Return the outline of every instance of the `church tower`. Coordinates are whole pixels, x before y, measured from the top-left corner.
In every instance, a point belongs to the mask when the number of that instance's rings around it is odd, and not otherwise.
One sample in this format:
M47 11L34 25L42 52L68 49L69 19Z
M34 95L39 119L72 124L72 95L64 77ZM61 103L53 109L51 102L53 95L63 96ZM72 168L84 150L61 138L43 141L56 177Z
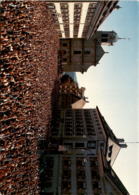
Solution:
M117 43L118 37L118 36L116 32L112 31L97 31L95 37L100 43L100 44L106 46L104 45L108 46L112 46L116 41Z

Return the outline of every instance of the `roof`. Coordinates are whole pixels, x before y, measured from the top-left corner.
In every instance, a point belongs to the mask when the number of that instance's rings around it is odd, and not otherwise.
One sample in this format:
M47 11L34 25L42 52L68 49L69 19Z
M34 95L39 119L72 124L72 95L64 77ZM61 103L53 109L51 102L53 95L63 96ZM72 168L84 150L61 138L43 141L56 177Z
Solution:
M102 163L103 167L104 175L105 178L109 178L109 181L112 182L123 195L129 195L129 193L124 185L120 179L112 168L111 166L102 152L101 150L100 154L102 159Z
M99 42L96 40L96 64L98 64L98 63L104 54L105 52Z
M72 107L72 109L78 109L83 108L86 102L84 99L81 99L75 102L71 105Z
M110 179L116 186L118 189L119 190L120 190L123 195L129 195L129 193L119 178L112 168L110 166L107 168L105 168L105 172L106 174Z
M96 107L97 110L101 120L103 126L105 131L106 135L112 139L116 144L120 146L119 141L115 135L114 134L112 130L109 126L105 120L105 119L101 114L98 107Z

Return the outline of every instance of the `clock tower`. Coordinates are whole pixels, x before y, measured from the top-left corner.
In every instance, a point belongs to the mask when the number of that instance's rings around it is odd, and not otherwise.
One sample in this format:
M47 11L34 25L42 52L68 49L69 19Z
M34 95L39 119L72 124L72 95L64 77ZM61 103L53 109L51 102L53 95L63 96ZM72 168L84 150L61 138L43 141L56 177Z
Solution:
M97 31L95 35L95 38L99 41L101 45L112 46L116 41L117 43L118 37L118 36L116 32L112 31Z

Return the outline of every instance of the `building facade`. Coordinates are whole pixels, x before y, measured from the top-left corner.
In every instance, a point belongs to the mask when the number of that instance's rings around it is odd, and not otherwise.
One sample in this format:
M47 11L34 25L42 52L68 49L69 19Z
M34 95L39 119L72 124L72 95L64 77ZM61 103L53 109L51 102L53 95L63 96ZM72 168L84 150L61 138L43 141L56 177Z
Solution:
M96 0L97 1L88 0L82 1L84 0L61 0L63 1L55 0L49 0L48 3L48 7L52 13L53 16L57 26L57 30L59 31L59 36L62 38L85 38L90 39L94 34L97 30L98 28L103 22L111 13L113 10L119 8L118 3L118 1L112 1L108 0L104 1L100 1Z
M82 73L87 71L89 67L93 65L96 66L101 58L104 54L105 53L101 45L97 40L98 39L89 39L89 40L82 38L75 38L73 39L61 39L60 41L61 59L61 63L65 72L82 72Z
M102 47L103 46L111 46L119 39L117 33L113 31L97 31L91 39L77 38L60 39L60 42L61 64L65 72L81 72L83 73L87 71L90 66L95 66L97 65L104 54L105 53Z
M72 109L64 110L61 115L60 124L59 128L54 128L52 132L52 136L51 143L48 144L47 152L42 156L40 161L41 173L41 178L42 182L41 187L41 192L47 195L104 195L108 194L119 195L127 195L129 194L124 186L111 167L117 156L121 148L121 142L125 145L123 139L117 139L101 114L98 108L94 109Z

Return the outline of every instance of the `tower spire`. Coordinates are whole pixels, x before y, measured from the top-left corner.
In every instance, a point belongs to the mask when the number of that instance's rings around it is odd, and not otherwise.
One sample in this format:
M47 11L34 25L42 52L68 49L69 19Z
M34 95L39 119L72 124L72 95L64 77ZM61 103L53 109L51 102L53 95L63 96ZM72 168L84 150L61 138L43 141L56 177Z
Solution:
M130 40L130 38L118 37L118 39L129 40Z

